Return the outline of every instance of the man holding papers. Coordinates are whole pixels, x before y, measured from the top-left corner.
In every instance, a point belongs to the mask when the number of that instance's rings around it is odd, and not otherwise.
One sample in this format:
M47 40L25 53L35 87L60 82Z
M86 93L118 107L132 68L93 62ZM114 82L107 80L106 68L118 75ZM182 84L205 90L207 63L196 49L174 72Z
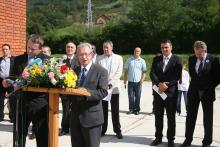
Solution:
M150 75L153 85L153 94L155 102L154 101L155 119L155 124L156 130L155 135L156 139L151 143L151 146L156 146L162 142L163 133L162 135L163 127L163 121L164 109L166 109L166 111L168 123L167 137L168 141L168 147L174 147L175 132L176 122L175 123L176 104L178 91L177 86L178 79L180 78L181 74L182 64L181 59L177 56L172 54L172 44L170 40L163 40L161 43L161 49L162 55L154 57L152 65Z

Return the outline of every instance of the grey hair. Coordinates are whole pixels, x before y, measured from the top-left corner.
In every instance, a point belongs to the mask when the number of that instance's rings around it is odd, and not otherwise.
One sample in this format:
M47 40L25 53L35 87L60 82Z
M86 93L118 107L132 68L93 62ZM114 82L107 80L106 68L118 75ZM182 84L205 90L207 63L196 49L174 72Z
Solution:
M109 40L107 40L102 44L104 45L105 44L109 44L112 48L113 50L113 42Z
M31 34L33 35L30 35L28 39L30 39L33 43L41 45L39 46L42 47L44 43L44 42L43 38L39 35L35 34Z
M77 50L81 48L86 46L90 48L92 50L93 50L92 47L92 45L91 44L86 42L84 42L80 43L77 47Z
M205 42L201 41L195 41L193 47L195 50L201 49L207 51L207 46Z

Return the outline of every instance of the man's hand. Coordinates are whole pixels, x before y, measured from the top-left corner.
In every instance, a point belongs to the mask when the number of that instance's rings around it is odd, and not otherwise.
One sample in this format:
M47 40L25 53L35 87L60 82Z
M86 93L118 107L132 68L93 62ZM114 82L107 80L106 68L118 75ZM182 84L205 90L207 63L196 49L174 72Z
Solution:
M139 82L141 85L143 84L144 80L141 79Z
M111 89L112 88L112 84L108 84L108 89Z
M124 86L126 90L127 80L124 80Z
M4 79L2 82L3 87L6 88L10 87L12 85L6 80L8 79Z
M162 82L158 84L159 88L159 93L165 92L168 87L167 84L169 84L169 82Z

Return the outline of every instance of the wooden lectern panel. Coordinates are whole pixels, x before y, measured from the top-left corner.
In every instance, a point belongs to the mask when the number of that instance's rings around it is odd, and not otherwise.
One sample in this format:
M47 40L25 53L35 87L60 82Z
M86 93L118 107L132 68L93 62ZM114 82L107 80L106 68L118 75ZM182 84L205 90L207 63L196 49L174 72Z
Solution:
M49 134L48 139L49 137L49 143L48 147L58 147L58 140L59 122L59 94L79 95L82 96L90 96L91 94L83 88L76 89L68 88L44 88L38 87L40 88L34 87L25 87L24 86L23 91L41 92L49 93L49 124L48 122L49 128Z

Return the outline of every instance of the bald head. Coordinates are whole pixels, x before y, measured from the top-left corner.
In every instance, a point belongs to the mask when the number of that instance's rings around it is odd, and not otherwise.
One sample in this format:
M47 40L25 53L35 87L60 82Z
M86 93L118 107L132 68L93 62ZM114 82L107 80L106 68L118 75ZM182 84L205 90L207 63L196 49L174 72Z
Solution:
M136 47L134 51L134 58L139 58L141 54L141 48L140 47Z

